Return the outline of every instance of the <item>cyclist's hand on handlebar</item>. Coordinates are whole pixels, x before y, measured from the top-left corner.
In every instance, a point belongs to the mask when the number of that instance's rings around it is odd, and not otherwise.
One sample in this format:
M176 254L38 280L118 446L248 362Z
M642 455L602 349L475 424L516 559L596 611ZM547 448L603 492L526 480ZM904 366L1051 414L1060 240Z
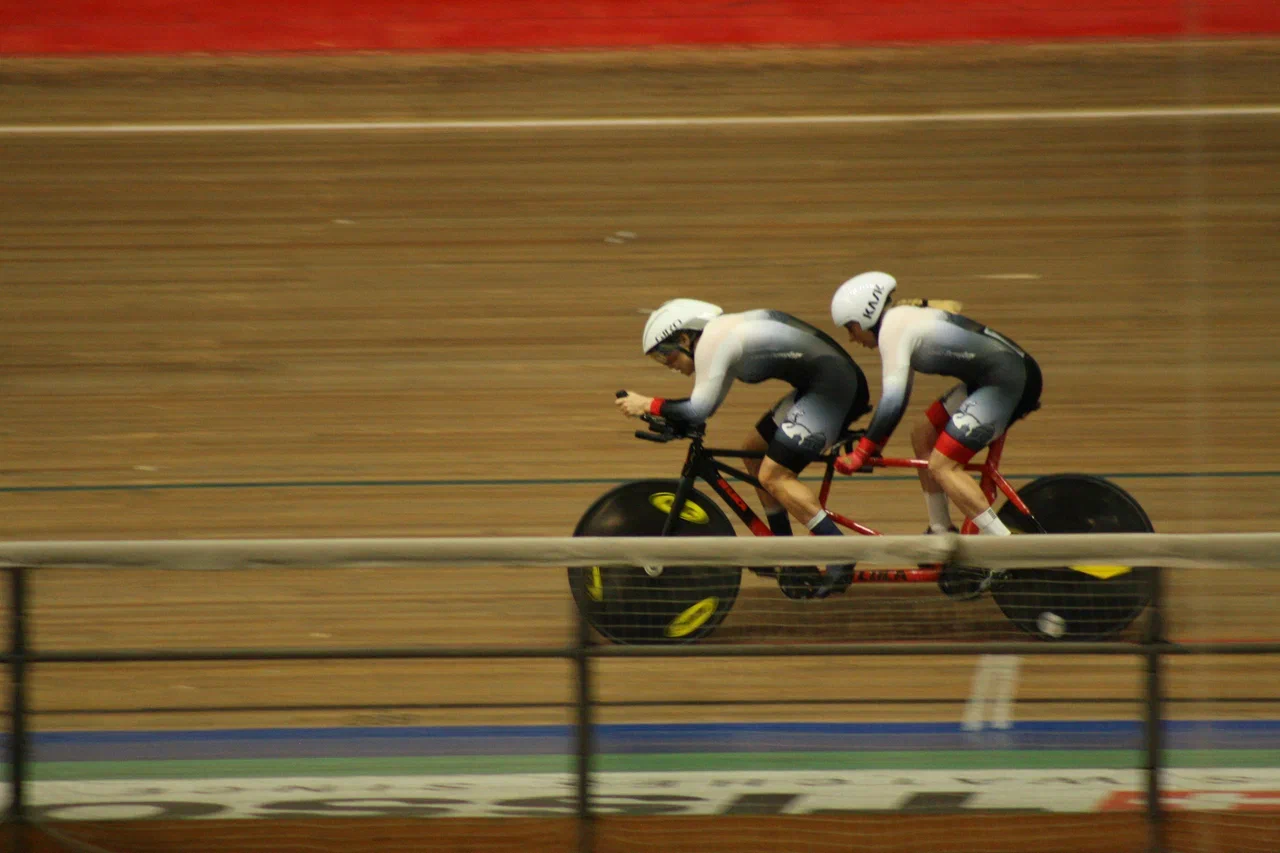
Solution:
M648 413L652 402L651 398L625 391L618 391L615 400L615 405L624 415L632 417L640 417Z
M838 457L835 463L835 468L839 473L849 475L867 467L867 460L878 453L880 447L863 436L849 454Z

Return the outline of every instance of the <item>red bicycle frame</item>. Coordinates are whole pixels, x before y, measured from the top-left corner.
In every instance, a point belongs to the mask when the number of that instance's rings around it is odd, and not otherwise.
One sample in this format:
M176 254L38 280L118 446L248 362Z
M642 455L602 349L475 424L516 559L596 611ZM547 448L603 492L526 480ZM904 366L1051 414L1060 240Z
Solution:
M998 490L1021 512L1029 514L1029 510L998 469L1007 434L1003 434L988 446L986 456L981 463L969 462L963 470L980 473L980 487L988 503L993 504ZM915 569L880 571L855 571L854 582L932 582L937 580L941 570L936 568L919 568ZM882 535L877 531L826 507L834 472L834 465L828 465L819 493L819 501L829 516L838 524L863 535ZM926 469L929 461L914 458L872 457L868 462L868 467ZM974 534L978 530L972 519L966 519L960 531L962 535Z
M998 470L1007 434L1002 434L989 445L986 456L981 463L969 462L964 467L964 471L981 472L980 487L988 503L994 503L997 491L1005 495L1021 512L1029 514L1029 510L1012 487ZM833 477L834 467L828 467L819 494L820 503L830 516L841 525L866 535L879 535L877 531L860 524L827 508L827 501ZM925 469L929 466L927 460L909 458L877 457L868 460L868 467ZM974 533L978 530L971 518L966 520L961 530L962 535Z
M679 496L672 510L673 521L683 503L694 476L701 476L726 502L756 536L773 536L769 528L730 485L720 472L729 472L745 482L758 487L758 480L746 473L732 468L715 460L715 456L746 458L759 458L764 454L741 451L704 450L696 440L690 449L680 490L686 493ZM994 502L997 492L1002 493L1021 512L1030 515L1029 509L998 470L1007 434L1002 434L989 445L983 461L966 463L963 470L980 473L980 487L989 504ZM941 568L922 568L878 570L854 570L853 583L932 583L938 580ZM826 470L819 492L819 503L836 524L862 535L883 535L876 530L826 507L834 475L834 456L827 460ZM928 465L928 460L877 456L868 460L868 467L925 469ZM978 532L972 519L967 519L959 532L968 535Z

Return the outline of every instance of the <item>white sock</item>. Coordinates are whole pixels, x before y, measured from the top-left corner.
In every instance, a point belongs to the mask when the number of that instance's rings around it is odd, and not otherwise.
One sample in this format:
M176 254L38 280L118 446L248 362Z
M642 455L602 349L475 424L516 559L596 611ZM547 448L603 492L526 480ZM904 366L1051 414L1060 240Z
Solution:
M951 525L948 496L943 492L925 492L925 500L928 511L931 531L935 533L947 533Z
M974 517L974 521L982 534L987 535L1000 535L1005 536L1010 535L1010 531L997 516L993 508L988 507L985 511Z
M811 531L825 520L828 516L825 510L819 510L819 512L812 517L806 524L806 527Z

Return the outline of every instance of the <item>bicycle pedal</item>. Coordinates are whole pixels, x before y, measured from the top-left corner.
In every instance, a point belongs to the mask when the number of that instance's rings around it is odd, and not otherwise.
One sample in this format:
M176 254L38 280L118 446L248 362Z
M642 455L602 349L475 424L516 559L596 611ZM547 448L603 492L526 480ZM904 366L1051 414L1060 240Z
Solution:
M975 600L981 597L989 590L995 576L988 570L961 566L943 565L937 581L939 588L947 597L957 601Z

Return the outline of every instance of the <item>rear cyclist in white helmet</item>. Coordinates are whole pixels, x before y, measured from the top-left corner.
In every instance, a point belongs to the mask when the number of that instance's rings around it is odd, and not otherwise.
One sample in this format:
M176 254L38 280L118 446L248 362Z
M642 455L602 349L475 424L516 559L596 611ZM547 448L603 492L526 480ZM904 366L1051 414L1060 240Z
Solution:
M1035 360L1010 339L958 313L958 303L925 300L895 301L896 280L884 272L867 272L847 280L835 293L831 306L833 322L849 331L850 340L869 348L879 347L883 371L882 394L866 434L851 453L838 459L836 468L846 475L859 469L884 446L901 419L910 394L914 372L955 377L961 381L932 404L911 436L916 458L928 458L929 466L918 471L930 518L930 532L946 532L951 527L948 498L985 534L1006 535L1010 533L994 512L977 483L962 467L1015 422L1040 407L1041 371Z
M839 529L822 508L815 493L797 477L804 468L836 444L850 423L868 412L869 392L864 373L840 344L815 327L780 311L756 310L726 315L719 306L693 299L673 299L652 312L643 331L642 352L668 368L696 379L689 399L652 398L629 392L615 400L618 409L628 416L657 415L673 423L700 424L717 411L735 380L753 384L776 378L793 386L759 422L743 444L745 450L765 453L763 460L746 460L747 468L764 486L757 490L773 535L791 535L790 514L816 535L840 535ZM833 565L804 597L822 597L848 589L854 564Z

